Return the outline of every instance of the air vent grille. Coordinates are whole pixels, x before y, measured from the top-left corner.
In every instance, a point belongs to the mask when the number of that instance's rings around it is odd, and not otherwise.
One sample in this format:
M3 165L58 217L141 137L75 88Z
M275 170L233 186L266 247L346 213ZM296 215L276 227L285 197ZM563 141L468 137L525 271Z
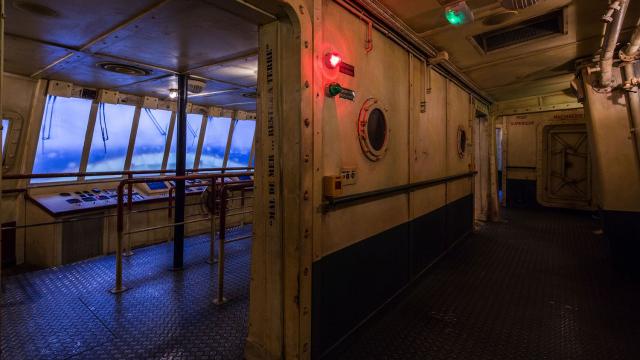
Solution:
M107 62L97 63L98 66L107 71L125 75L134 76L146 76L151 74L151 70L146 69L139 67L127 64L119 63Z
M528 20L524 22L500 29L473 36L475 41L485 53L512 46L538 39L554 35L564 34L565 32L563 9L560 9L548 14Z

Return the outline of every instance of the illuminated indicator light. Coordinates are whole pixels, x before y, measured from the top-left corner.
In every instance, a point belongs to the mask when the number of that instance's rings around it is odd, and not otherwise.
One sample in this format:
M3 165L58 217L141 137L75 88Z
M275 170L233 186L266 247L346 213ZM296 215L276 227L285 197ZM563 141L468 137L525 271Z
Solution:
M326 66L332 69L336 68L341 64L342 60L341 56L339 54L335 53L327 53L325 56L325 60Z
M464 0L453 5L445 7L445 17L448 22L454 26L458 26L472 22L474 19L473 13Z
M455 25L460 25L465 23L465 18L464 14L458 13L454 10L453 9L449 9L446 13L446 18L449 22L450 24Z
M327 96L332 97L334 97L341 94L343 90L342 86L340 84L336 83L332 83L327 86Z

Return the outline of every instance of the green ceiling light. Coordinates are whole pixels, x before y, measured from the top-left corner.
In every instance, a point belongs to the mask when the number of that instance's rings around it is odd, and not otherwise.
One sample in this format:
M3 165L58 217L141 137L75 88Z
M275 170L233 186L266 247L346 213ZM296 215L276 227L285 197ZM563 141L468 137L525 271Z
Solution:
M445 8L445 17L450 24L456 26L460 26L469 23L473 22L474 18L472 10L468 6L465 1L461 1L454 4L450 5Z

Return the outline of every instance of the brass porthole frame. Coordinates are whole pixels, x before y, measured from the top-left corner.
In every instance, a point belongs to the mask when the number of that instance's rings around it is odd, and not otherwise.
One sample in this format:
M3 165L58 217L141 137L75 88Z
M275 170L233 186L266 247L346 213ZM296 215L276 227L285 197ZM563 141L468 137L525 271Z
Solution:
M364 155L371 161L376 162L382 159L387 154L391 130L388 119L388 110L381 102L381 101L375 98L369 98L364 103L360 111L357 123L357 131L360 145ZM384 114L385 134L383 145L378 150L373 146L370 141L367 128L370 115L376 108Z
M460 126L458 127L457 136L457 149L458 155L460 159L464 159L466 154L466 150L468 139L467 135L466 130L464 127Z

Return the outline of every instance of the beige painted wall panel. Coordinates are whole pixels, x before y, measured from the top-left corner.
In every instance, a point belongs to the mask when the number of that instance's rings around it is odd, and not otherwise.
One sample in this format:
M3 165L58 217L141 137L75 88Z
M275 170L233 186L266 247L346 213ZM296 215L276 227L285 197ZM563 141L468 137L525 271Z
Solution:
M323 244L322 247L322 257L353 244L404 223L408 221L409 217L408 212L408 195L401 195L376 201L353 206L325 214L323 218L324 225L322 231Z
M446 91L447 83L446 79L434 71L431 71L431 93L426 96L426 114L421 114L417 111L420 116L414 116L415 120L412 125L412 134L414 137L414 148L411 154L412 158L412 182L423 181L436 178L441 178L446 176L446 166L445 162L446 146ZM418 111L419 109L419 98L418 100Z
M470 97L468 93L453 83L448 81L447 90L447 134L446 138L447 160L447 175L458 175L470 171L470 167L472 156L472 131L469 125L470 117ZM465 155L462 159L458 153L458 130L461 126L466 132L466 138L467 138Z
M444 206L446 202L445 196L446 190L446 184L442 184L437 186L419 190L411 193L411 220L418 218Z
M359 179L358 184L344 187L345 195L400 185L408 183L409 77L409 56L407 52L377 31L373 35L374 50L367 55L364 50L366 28L364 23L356 17L345 11L333 2L327 1L325 4L324 39L332 39L326 45L326 51L336 51L342 54L344 61L355 66L355 77L344 75L335 70L324 69L324 80L326 84L335 81L346 87L356 91L357 96L354 102L338 98L325 100L323 112L323 147L324 175L337 175L342 167L357 167ZM357 132L357 121L362 104L369 98L379 99L388 110L387 120L390 131L388 151L385 157L375 163L367 159L360 148Z
M472 179L460 179L455 181L454 181L447 184L447 189L446 193L447 203L451 203L462 198L471 194L473 189L472 184L473 184Z
M507 117L506 121L508 128L507 132L508 136L507 141L507 156L508 166L513 167L536 167L537 163L536 159L537 153L537 122L528 115L515 115Z

